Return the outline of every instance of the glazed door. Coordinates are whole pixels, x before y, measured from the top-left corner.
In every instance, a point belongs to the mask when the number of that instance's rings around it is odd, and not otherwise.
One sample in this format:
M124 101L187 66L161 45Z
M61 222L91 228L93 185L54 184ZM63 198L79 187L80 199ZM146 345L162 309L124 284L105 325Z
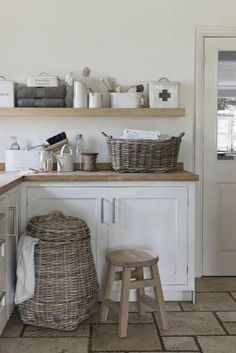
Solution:
M236 276L236 155L236 38L206 38L205 43L204 100L204 172L203 221L203 274L210 276Z

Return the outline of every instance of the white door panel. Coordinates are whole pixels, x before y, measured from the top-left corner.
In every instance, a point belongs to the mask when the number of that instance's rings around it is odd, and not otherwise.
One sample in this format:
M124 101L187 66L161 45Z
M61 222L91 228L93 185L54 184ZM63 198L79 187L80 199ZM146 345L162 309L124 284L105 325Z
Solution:
M236 199L236 179L235 140L236 116L233 102L236 97L236 65L232 65L233 59L236 64L236 38L205 38L205 44L204 111L204 151L203 218L203 274L211 276L226 275L224 276L236 275L236 215L235 211Z
M60 211L67 215L78 217L84 219L87 223L90 229L91 235L91 245L98 274L98 278L101 283L102 275L104 271L104 262L107 246L107 216L107 210L106 210L108 203L106 199L107 192L106 188L62 187L27 187L27 199L28 203L27 208L27 222L32 216L47 214L55 210Z
M142 248L149 249L158 254L160 258L159 264L162 282L164 285L187 284L188 243L187 238L187 197L188 195L186 187L145 187L141 188L112 188L110 191L110 198L113 205L113 214L112 221L114 222L109 225L109 236L108 243L109 249L123 247Z

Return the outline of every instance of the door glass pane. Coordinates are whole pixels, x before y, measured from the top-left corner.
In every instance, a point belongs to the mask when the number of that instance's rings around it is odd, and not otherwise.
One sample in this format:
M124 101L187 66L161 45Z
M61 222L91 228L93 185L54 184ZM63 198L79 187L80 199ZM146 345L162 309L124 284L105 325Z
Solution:
M218 56L218 112L217 135L217 160L236 160L236 51L219 51Z

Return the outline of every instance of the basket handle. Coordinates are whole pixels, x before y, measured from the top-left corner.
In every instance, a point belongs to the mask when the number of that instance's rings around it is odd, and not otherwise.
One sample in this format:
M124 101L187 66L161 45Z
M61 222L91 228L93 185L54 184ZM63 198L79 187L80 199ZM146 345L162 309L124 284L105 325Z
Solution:
M182 138L185 134L185 132L182 132L178 137L178 138Z
M166 77L162 77L157 81L159 82L163 81L170 82Z
M102 131L101 133L107 138L110 139L113 137L111 135L107 135L106 133Z
M60 217L67 218L67 216L65 216L63 212L59 211L53 211L49 213L47 219L50 220L56 217Z

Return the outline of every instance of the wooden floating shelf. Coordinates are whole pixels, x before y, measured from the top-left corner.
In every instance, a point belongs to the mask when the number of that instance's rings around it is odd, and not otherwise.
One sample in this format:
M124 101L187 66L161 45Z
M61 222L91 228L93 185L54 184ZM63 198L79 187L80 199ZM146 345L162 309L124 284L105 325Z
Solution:
M11 116L16 117L43 117L41 116L50 117L161 117L165 118L176 117L185 117L185 108L90 108L92 109L84 108L17 108L0 108L0 117L7 117Z

